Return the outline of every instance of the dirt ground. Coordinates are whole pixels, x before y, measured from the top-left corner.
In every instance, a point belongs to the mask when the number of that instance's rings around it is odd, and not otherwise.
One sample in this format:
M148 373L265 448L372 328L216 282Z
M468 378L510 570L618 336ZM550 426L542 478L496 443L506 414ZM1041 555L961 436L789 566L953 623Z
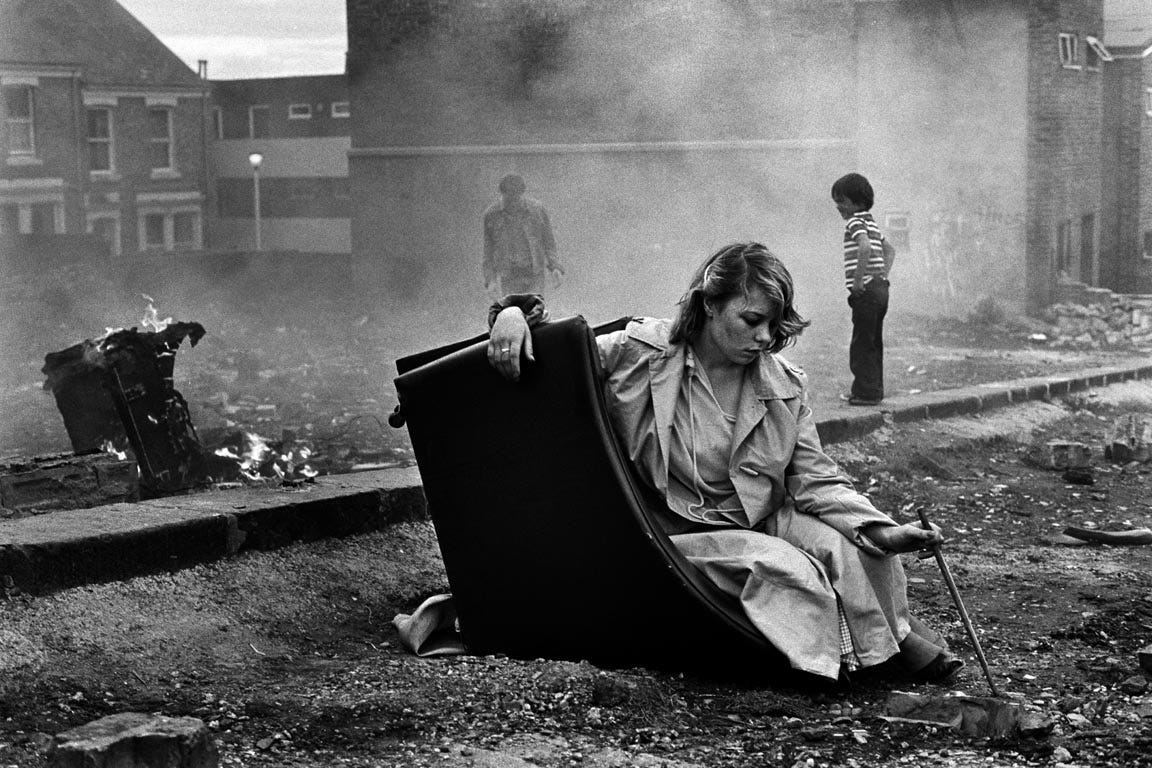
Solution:
M849 687L815 689L642 669L601 670L586 663L482 657L419 660L401 651L389 619L447 586L430 524L403 525L382 533L248 554L218 564L34 598L9 591L0 602L0 767L41 768L52 734L114 712L139 711L201 717L221 744L222 765L247 767L410 766L875 766L1152 765L1152 696L1135 654L1152 641L1152 547L1058 546L1052 541L1067 525L1113 529L1152 525L1148 464L1112 465L1101 454L1102 440L1116 417L1129 411L1152 415L1152 383L1125 383L1049 403L1037 402L969 418L901 425L828 449L880 507L904 522L922 505L948 537L945 550L1002 693L1051 722L1047 734L994 740L963 736L949 729L880 719L891 690L941 691L895 679L859 679ZM945 690L985 695L986 685L934 561L904 556L917 613L942 631L969 664ZM1045 444L1059 438L1093 445L1093 485L1072 484L1043 464Z

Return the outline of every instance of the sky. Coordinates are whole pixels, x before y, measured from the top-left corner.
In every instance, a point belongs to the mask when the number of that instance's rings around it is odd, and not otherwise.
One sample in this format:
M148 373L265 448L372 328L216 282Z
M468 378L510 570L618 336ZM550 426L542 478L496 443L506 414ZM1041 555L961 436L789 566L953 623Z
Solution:
M195 71L199 58L208 60L208 77L215 80L302 75L339 74L343 72L347 40L345 0L118 0L122 5L155 34Z

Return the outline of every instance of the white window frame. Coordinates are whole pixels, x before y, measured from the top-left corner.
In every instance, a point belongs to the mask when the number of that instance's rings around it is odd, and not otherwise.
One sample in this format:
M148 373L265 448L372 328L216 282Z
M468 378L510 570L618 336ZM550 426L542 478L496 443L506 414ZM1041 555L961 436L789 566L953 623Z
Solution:
M216 140L224 140L224 126L223 111L221 107L217 106L213 108L213 126Z
M1089 71L1100 71L1103 62L1109 62L1113 60L1113 56L1101 42L1096 37L1089 35L1085 35L1086 50L1085 63L1085 69Z
M149 206L139 208L137 215L138 247L141 252L164 252L201 250L203 246L203 214L200 205L192 206L161 207ZM175 216L182 213L194 213L193 240L191 247L179 246L175 243ZM158 246L147 244L147 216L163 216L163 244Z
M1145 90L1145 111L1146 115L1152 117L1152 87L1147 87Z
M1058 41L1061 66L1066 69L1082 69L1079 60L1079 39L1077 34L1073 33L1058 33Z
M37 157L36 138L36 111L35 86L27 83L3 84L3 89L21 89L26 96L28 117L13 117L5 112L5 139L7 146L7 153L10 160L15 161ZM20 126L21 132L28 132L28 149L14 149L9 138L14 126ZM7 96L5 95L5 109L7 105Z
M152 177L171 175L176 171L174 159L173 115L172 108L164 106L152 106L148 108L149 114L149 140L150 146L164 144L166 149L167 165L163 166L151 166ZM165 115L167 132L165 137L155 137L151 135L151 115L159 111ZM151 151L148 156L151 158Z
M268 105L264 104L258 104L248 106L248 139L264 138L268 138L267 136L259 137L255 136L255 115L258 110L263 110L266 116L270 116L270 110Z
M288 120L303 120L312 118L312 105L309 103L293 103L288 105Z
M107 145L109 162L109 167L105 169L96 169L91 167L91 151L89 155L89 171L92 176L104 178L115 176L116 170L115 145L115 134L114 117L112 109L106 106L88 106L86 110L86 117L89 112L101 111L107 114L108 137L99 137L87 136L87 142L90 148L93 144L103 143Z
M339 119L349 118L351 114L350 105L350 101L339 101L330 103L330 113L332 118Z
M111 243L111 254L114 258L122 256L121 223L121 218L119 213L99 212L91 212L86 214L86 232L89 234L94 234L96 230L96 222L105 220L113 222L114 237Z

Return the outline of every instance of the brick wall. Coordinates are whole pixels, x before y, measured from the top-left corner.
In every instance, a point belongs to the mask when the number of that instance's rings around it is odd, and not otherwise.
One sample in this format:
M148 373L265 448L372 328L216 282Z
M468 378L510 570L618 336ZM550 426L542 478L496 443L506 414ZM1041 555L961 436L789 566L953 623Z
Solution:
M219 109L223 140L250 138L249 107L260 104L267 107L267 138L277 139L346 136L351 132L349 118L333 117L332 103L348 102L348 90L344 75L261 78L212 82L213 107ZM306 103L311 109L309 118L289 119L289 105ZM213 118L213 136L217 127Z
M1099 233L1102 196L1102 71L1064 68L1060 62L1058 34L1070 33L1078 36L1081 65L1086 51L1085 34L1102 38L1103 18L1102 0L1030 0L1028 27L1028 147L1026 241L1027 300L1033 311L1049 303L1056 285L1057 234L1060 223L1067 223L1071 236L1067 268L1071 277L1095 284L1099 279L1098 264L1081 262L1084 216L1094 216ZM1092 250L1098 247L1094 235L1091 241Z
M1025 211L1028 67L1026 5L998 0L973 0L963 3L862 2L857 5L860 170L872 180L877 198L873 211L882 227L897 214L907 224L906 243L900 247L895 278L913 283L901 291L901 302L934 309L958 303L970 306L973 297L1001 290L1006 301L1024 280L1023 220Z
M1104 103L1105 129L1104 152L1104 219L1102 252L1111 268L1102 278L1102 285L1119 290L1148 291L1151 285L1145 272L1141 252L1141 207L1143 202L1141 178L1149 178L1144 135L1147 129L1143 103L1144 61L1140 59L1118 58L1107 64Z
M1152 232L1152 116L1147 114L1146 89L1152 87L1152 57L1145 57L1141 60L1142 70L1142 77L1133 99L1139 105L1136 110L1139 126L1141 153L1140 171L1138 244L1143 252L1143 241L1146 233ZM1141 256L1140 273L1143 279L1142 285L1148 287L1141 289L1152 291L1152 261Z

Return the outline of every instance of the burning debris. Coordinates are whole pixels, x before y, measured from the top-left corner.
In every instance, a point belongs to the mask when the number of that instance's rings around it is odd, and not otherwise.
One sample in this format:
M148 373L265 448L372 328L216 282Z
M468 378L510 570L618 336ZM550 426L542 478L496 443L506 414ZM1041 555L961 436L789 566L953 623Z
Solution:
M237 430L223 437L215 451L205 449L191 421L187 401L172 383L176 352L186 337L194 347L207 331L198 323L161 319L151 297L144 296L148 303L140 329L108 329L104 335L45 356L45 389L53 392L75 452L103 451L124 458L130 453L139 466L141 496L145 498L181 491L212 482L260 482L273 479L288 484L303 483L320 474L307 463L313 450L288 433L276 444L251 431Z
M206 333L200 323L160 320L151 299L141 324L145 329L109 329L104 336L46 355L42 371L46 376L44 388L53 392L74 451L107 450L126 452L129 447L139 466L141 493L147 497L188 489L204 477L203 451L188 413L187 402L173 384L175 354L186 337L193 347Z
M281 442L273 444L254 432L236 432L226 444L215 450L213 456L227 460L222 474L232 474L250 481L260 481L270 479L278 479L288 484L307 481L320 474L307 463L313 452L308 445L296 443L289 433Z

